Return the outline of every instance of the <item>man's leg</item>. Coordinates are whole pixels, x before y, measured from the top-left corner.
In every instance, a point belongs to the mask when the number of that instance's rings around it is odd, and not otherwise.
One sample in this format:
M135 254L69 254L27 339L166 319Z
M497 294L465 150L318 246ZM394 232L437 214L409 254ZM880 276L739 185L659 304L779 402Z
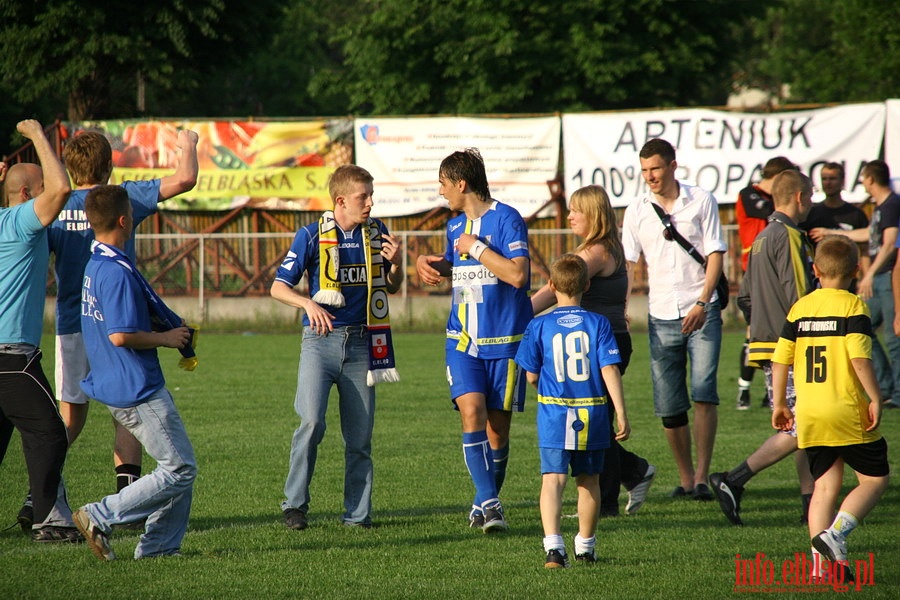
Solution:
M879 297L884 321L883 336L889 360L891 379L891 387L894 394L900 395L900 340L894 332L892 325L894 321L895 311L893 300L893 286L890 272L875 276L874 291ZM883 399L892 398L893 394Z
M703 500L712 500L712 495L706 488L717 429L717 412L719 400L717 388L717 371L721 347L722 333L721 311L714 302L710 309L706 314L704 325L698 330L688 336L687 348L691 364L691 395L694 401L694 440L697 457L694 484L695 488L701 486L697 498Z

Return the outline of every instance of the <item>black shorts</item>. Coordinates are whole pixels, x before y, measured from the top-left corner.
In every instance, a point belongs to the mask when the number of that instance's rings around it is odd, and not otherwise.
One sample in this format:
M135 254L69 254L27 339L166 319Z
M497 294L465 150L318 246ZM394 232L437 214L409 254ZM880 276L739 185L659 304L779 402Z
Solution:
M873 477L883 477L889 475L889 466L887 456L887 445L884 437L880 439L869 443L843 446L815 446L805 448L809 463L811 473L816 480L826 473L839 457L858 474Z

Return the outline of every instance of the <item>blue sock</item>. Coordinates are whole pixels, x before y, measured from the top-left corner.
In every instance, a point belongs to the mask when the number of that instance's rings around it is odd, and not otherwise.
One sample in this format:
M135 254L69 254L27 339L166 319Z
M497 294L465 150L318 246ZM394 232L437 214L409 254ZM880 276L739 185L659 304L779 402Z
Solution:
M476 490L475 497L473 504L480 507L484 502L498 498L498 496L493 468L493 456L487 438L486 430L475 432L463 432L463 446L465 461Z
M494 474L498 496L505 479L507 466L509 455L509 444L507 443L504 447L497 449L492 448L494 473Z

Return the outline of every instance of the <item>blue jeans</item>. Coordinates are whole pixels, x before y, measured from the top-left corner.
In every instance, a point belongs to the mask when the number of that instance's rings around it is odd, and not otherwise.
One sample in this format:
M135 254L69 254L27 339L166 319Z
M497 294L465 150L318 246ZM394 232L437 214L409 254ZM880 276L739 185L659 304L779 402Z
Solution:
M717 405L719 401L717 390L717 370L721 346L722 328L721 312L717 303L713 303L701 328L687 335L681 334L682 319L665 320L649 317L649 337L655 413L658 417L676 416L690 410L690 400ZM689 357L690 363L691 394L689 399L687 387L687 361Z
M366 385L369 365L368 332L361 326L346 326L321 336L307 326L303 335L294 408L301 421L292 438L289 473L285 485L286 500L282 503L282 509L295 508L307 513L310 501L309 486L314 473L318 446L323 439L326 428L325 418L330 390L334 384L338 387L341 428L345 449L344 503L343 521L348 524L371 524L371 498L373 479L373 465L371 455L371 442L374 425L375 389Z
M894 333L893 324L895 313L892 288L892 275L890 271L873 276L873 295L867 302L871 315L871 319L874 335L872 349L874 369L882 395L886 399L900 393L900 341ZM882 334L887 351L887 355L878 339L878 329L883 323Z
M146 519L146 528L135 550L135 559L172 554L179 550L187 527L192 500L193 484L197 471L193 449L170 393L163 387L142 404L129 408L108 407L114 418L133 434L157 464L156 468L116 494L107 496L100 501L84 506L90 518L104 533L109 534L113 525Z

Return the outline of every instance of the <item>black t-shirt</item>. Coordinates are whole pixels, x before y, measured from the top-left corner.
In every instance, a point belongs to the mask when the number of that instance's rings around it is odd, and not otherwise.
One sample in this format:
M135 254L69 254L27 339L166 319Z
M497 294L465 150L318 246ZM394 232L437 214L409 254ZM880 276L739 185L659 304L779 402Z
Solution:
M807 217L800 227L807 232L814 228L820 227L828 229L835 229L843 231L866 228L869 224L868 218L860 208L846 202L839 207L831 208L822 203L814 204Z
M883 239L883 233L885 229L892 227L897 227L900 222L900 196L892 192L873 212L872 219L869 229L869 255L874 258L880 249ZM890 271L893 267L896 260L896 253L893 253L875 274L881 274Z

